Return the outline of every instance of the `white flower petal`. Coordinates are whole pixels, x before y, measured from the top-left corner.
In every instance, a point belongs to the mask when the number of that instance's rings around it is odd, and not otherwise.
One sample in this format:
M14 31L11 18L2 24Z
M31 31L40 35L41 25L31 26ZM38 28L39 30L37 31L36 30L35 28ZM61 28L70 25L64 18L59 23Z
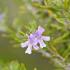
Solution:
M27 41L23 43L21 43L21 47L23 48L28 46L28 41Z
M28 48L26 49L25 53L31 54L32 52L32 45L29 44Z
M40 40L39 42L40 46L40 48L46 47L46 44L42 41L44 40Z
M48 36L42 36L42 39L45 41L50 41L50 37Z
M40 48L36 45L32 47L36 50L37 50Z

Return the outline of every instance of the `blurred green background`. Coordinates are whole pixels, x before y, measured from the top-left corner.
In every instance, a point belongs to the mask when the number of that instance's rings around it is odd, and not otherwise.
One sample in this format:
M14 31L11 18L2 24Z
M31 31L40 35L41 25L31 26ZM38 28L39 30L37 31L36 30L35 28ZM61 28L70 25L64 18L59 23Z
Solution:
M45 35L47 35L51 37L51 38L50 42L46 43L47 45L47 46L44 50L48 51L50 50L54 52L53 55L56 55L54 54L59 53L65 60L65 62L70 62L70 0L0 0L0 70L63 70L63 69L54 64L55 63L50 60L54 58L49 59L44 56L41 54L35 51L33 51L33 53L31 55L25 54L25 49L22 49L20 45L20 43L25 41L27 39L25 35L25 34L29 34L36 30L39 25L40 25L45 28L44 36ZM48 47L50 48L48 49L47 47Z

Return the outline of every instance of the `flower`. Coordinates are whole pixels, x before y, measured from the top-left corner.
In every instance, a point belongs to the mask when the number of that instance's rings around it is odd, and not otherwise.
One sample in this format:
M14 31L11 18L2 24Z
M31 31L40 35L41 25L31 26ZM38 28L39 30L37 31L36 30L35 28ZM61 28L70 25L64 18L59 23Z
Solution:
M28 46L27 50L24 52L30 54L32 53L32 48L36 50L40 49L39 48L37 45L37 38L34 37L33 34L30 34L30 36L28 36L28 41L27 41L23 43L21 43L21 47L23 48Z
M3 20L5 16L5 14L0 14L0 22L3 21Z
M49 41L50 39L50 37L48 36L42 36L42 35L45 30L45 29L40 26L39 25L38 29L34 34L37 39L38 43L40 44L40 48L46 47L46 43L45 45L44 41Z
M23 49L24 47L28 47L27 50L25 51L25 53L31 54L32 53L32 49L37 50L40 48L46 47L46 44L44 43L44 41L49 41L50 40L50 37L49 36L42 36L43 32L46 30L40 26L38 27L38 29L33 33L28 36L28 41L25 42L23 43L21 43L21 46ZM38 45L38 44L40 44ZM39 45L41 45L39 46Z

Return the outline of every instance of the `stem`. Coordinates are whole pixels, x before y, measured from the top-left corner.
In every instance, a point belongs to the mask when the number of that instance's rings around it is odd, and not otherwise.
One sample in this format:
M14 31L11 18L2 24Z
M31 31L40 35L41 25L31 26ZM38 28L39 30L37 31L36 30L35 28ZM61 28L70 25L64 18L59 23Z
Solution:
M56 56L56 57L51 59L51 60L57 64L65 70L66 70L66 66L67 67L64 61L64 58L59 55ZM50 53L45 51L41 49L39 49L38 52L43 54L46 58L51 58L52 57L52 53L51 55ZM57 58L59 57L60 59ZM58 56L58 57L57 57L57 56Z

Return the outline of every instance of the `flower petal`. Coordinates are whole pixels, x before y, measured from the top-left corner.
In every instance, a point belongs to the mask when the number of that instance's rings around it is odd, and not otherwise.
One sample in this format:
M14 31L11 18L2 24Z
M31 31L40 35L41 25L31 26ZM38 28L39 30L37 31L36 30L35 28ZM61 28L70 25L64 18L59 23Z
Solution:
M40 26L39 25L37 32L39 33L37 34L41 34L46 30Z
M31 54L32 52L32 45L29 44L28 48L26 49L25 53Z
M32 47L36 50L37 50L40 48L36 45Z
M30 34L29 37L29 39L31 39L35 38L33 34Z
M42 41L44 40L40 40L39 42L40 46L40 48L46 47L46 44Z
M21 47L23 48L28 46L28 41L27 41L23 43L21 43Z
M42 39L45 41L50 41L50 37L48 36L42 36Z

